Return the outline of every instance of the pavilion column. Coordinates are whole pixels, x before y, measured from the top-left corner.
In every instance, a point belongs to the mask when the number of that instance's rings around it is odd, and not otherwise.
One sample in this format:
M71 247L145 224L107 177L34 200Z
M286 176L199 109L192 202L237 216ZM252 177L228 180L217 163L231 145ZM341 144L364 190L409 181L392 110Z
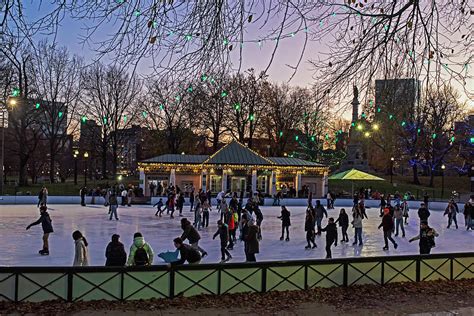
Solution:
M201 172L201 189L204 191L208 190L207 189L207 170L203 169Z
M252 191L251 195L252 197L255 191L256 193L257 187L257 170L252 170L252 179L251 177Z
M223 169L222 174L222 192L223 190L225 194L227 190L227 170L225 169Z
M295 179L296 198L297 197L299 196L299 192L301 189L301 172L299 171L297 171Z
M148 187L146 183L146 180L144 170L145 169L141 168L139 170L139 188L142 189L144 195L147 196L148 196L149 192L148 191Z
M169 184L167 185L171 185L176 186L176 169L171 169L169 179Z
M275 194L277 193L276 186L276 172L272 170L270 179L269 188L269 192L271 196L277 195Z
M327 195L328 191L328 173L326 170L323 175L322 181L321 192L321 197L325 197Z

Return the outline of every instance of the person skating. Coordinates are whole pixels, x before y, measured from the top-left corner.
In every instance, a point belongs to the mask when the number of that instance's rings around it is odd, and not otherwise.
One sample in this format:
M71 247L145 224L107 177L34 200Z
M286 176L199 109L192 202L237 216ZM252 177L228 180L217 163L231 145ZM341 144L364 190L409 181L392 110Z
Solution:
M388 241L389 239L393 244L394 248L397 249L398 245L395 241L391 236L394 227L393 220L392 216L390 215L390 211L388 208L384 209L384 216L382 217L382 221L378 228L379 229L383 227L384 239L385 245L382 250L389 250Z
M128 199L127 200L128 192L125 188L124 188L121 193L121 206L126 206Z
M193 210L195 199L195 191L194 186L191 190L189 197L190 207L190 212L194 211Z
M258 233L259 229L258 226L251 224L248 220L246 216L242 216L242 232L244 244L244 249L246 257L246 262L256 262L256 254L259 253L259 248Z
M164 204L162 198L159 198L158 202L153 205L153 207L157 207L157 212L156 210L155 216L157 216L161 217L164 210L163 208L162 210L162 208Z
M176 203L176 206L179 212L179 216L183 216L182 213L184 205L185 200L184 195L184 193L180 193L178 196Z
M314 218L312 213L312 209L308 207L306 211L305 224L306 240L308 244L305 248L306 249L316 248L317 246L315 242Z
M452 201L450 201L447 206L443 215L444 216L448 215L448 222L447 229L449 229L453 221L455 221L454 222L456 229L458 229L457 218L458 209L455 206Z
M75 242L75 254L73 264L73 266L89 266L88 243L86 239L82 234L80 231L77 230L73 232L72 237Z
M464 206L464 210L463 212L465 220L465 224L466 230L473 229L474 229L474 195L471 195L470 199L468 200Z
M423 220L424 221L428 222L428 218L430 217L430 212L427 207L425 203L421 203L418 212L418 216L420 220L420 224Z
M419 235L412 238L408 241L411 242L417 240L419 240L419 248L420 254L430 254L431 250L435 245L435 237L438 237L439 235L434 229L428 226L428 222L426 221L422 221L421 224L421 229Z
M262 232L261 225L263 221L263 214L260 209L258 203L253 203L253 211L255 215L256 219L256 224L258 228L258 231L257 236L258 240L262 240Z
M26 230L28 230L33 226L37 225L41 223L43 232L43 236L42 238L43 242L43 246L42 250L39 251L39 254L44 255L49 255L49 241L48 243L49 235L53 232L52 221L47 210L47 209L46 205L42 204L40 207L40 218L26 227Z
M111 242L107 245L105 254L106 260L105 266L125 266L127 259L127 257L124 246L119 240L120 236L117 234L113 234L111 238Z
M115 216L115 220L119 220L117 213L118 205L118 201L117 197L114 192L111 192L110 196L109 197L109 202L108 200L110 210L109 211L110 215L109 220L112 220L113 216Z
M404 225L408 225L409 211L409 207L408 202L405 198L401 204L402 215L404 219Z
M85 186L81 188L80 193L81 202L81 206L86 206L85 200L87 193L87 189Z
M281 219L282 223L282 231L280 239L282 241L284 238L284 233L286 229L286 241L289 241L289 228L291 225L290 216L291 214L290 213L285 206L282 206L281 209L281 215L277 218Z
M176 197L174 193L172 193L169 195L168 202L168 209L170 213L170 218L172 219L174 218L175 204Z
M353 246L357 245L361 246L363 245L362 238L362 233L363 225L362 220L363 222L363 216L360 212L358 208L356 208L354 213L353 214L353 219L352 224L354 228L354 239Z
M213 241L218 235L220 239L221 249L220 247L221 255L221 263L223 263L228 261L233 258L232 257L232 256L226 248L228 244L230 239L228 226L220 220L217 221L218 228L216 232L213 236Z
M185 263L186 261L190 264L199 264L201 260L201 256L200 252L191 246L186 244L184 244L183 240L179 237L178 237L173 240L175 248L179 250L180 254L180 259L176 261L169 263L168 264L169 267L174 266L181 265Z
M342 235L343 239L342 238L341 243L344 242L349 242L347 231L349 224L349 219L347 214L344 208L342 208L340 212L339 216L335 223L338 223L341 228Z
M202 256L203 257L207 256L207 252L198 245L199 241L201 237L197 230L191 224L186 218L182 218L184 219L181 219L181 227L183 231L181 238L184 242L187 238L192 247L201 252Z
M209 223L209 212L211 208L211 207L207 199L202 203L202 228L208 227Z
M127 262L127 266L145 266L152 265L154 257L154 253L152 248L145 240L143 236L139 231L134 234L134 239L133 243L130 248L129 255Z
M405 236L405 231L404 227L403 214L402 210L399 206L395 206L394 212L394 216L396 231L395 236L396 238L399 234L399 228L401 229L403 239Z
M315 214L315 218L317 229L318 229L316 234L319 235L321 235L321 223L324 215L327 219L328 215L327 212L323 205L320 202L320 200L316 200L316 205L314 209Z
M194 224L193 222L194 227L200 230L201 225L202 221L201 222L202 209L202 205L200 199L198 199L195 206L194 211Z
M332 258L331 247L334 242L335 247L336 245L337 247L337 240L338 236L337 231L337 227L334 221L334 218L330 217L332 218L329 218L327 226L321 229L324 232L326 232L326 258L328 259Z

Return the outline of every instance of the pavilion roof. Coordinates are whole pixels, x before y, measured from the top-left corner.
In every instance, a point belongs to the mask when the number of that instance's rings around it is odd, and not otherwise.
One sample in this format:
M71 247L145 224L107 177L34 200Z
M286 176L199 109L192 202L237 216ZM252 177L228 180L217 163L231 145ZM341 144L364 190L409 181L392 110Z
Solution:
M233 165L231 164L240 165L273 165L272 161L262 156L241 143L234 140L228 144L223 147L204 161L204 164L214 164L221 165L219 164Z

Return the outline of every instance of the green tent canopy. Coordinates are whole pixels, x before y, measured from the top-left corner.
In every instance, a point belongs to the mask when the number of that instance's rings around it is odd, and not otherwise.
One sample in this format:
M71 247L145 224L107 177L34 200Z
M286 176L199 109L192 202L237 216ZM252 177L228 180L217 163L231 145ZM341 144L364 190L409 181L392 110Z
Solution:
M385 179L375 176L365 172L360 171L356 169L349 169L351 170L344 171L333 175L329 177L329 180L346 180L351 181L352 185L352 196L354 193L354 181L385 181Z
M356 169L352 169L350 170L344 171L333 175L329 177L329 180L350 180L355 181L359 180L370 181L385 181L385 179L360 171Z

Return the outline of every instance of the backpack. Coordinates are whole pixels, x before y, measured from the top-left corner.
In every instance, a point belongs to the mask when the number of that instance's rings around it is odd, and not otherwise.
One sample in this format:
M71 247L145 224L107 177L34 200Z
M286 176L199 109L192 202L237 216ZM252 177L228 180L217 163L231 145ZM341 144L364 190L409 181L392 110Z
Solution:
M149 263L149 258L148 254L144 248L145 245L141 246L143 247L137 247L134 257L135 265L137 266L141 266L148 265Z

